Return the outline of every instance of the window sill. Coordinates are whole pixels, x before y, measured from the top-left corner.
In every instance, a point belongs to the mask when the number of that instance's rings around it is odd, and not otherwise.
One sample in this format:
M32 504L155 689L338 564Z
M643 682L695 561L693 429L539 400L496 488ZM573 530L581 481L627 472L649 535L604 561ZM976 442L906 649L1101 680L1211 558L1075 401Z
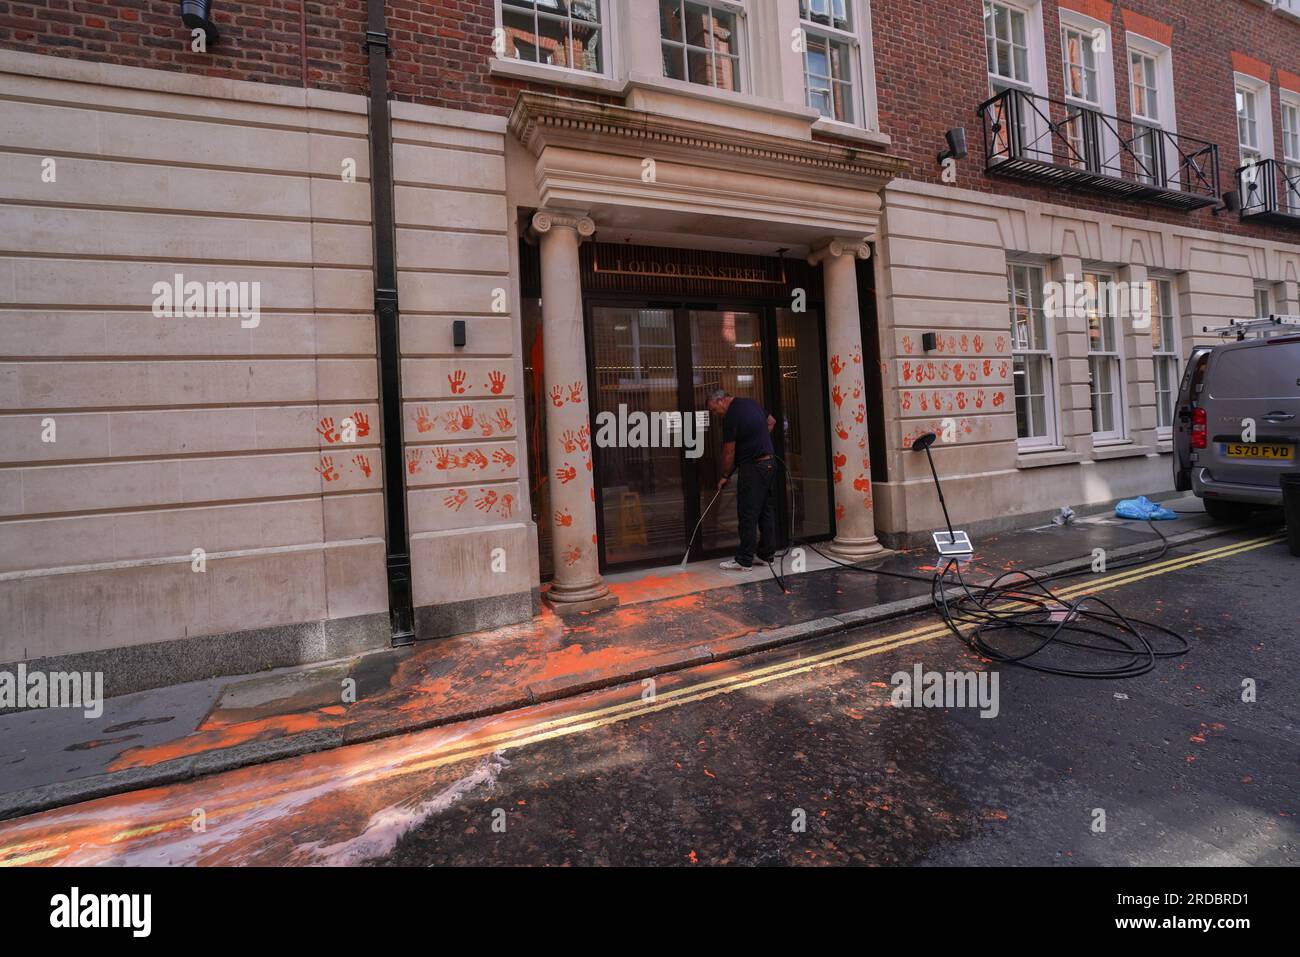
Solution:
M890 146L892 141L888 135L878 131L870 130L852 124L820 117L812 125L813 131L846 139L853 140L884 148Z
M1017 469L1027 469L1077 463L1083 461L1083 456L1062 447L1053 447L1018 449L1016 464Z
M810 124L821 117L819 112L810 107L792 105L780 100L775 100L740 91L721 90L710 86L648 74L634 73L629 76L627 86L631 89L639 88L652 91L672 93L680 97L733 106L738 106L794 119L799 119Z
M1094 444L1093 457L1094 461L1102 461L1130 457L1144 456L1152 452L1151 447L1136 445L1129 441Z
M585 89L621 96L626 90L626 81L599 74L592 74L560 67L506 58L493 58L490 62L490 73L494 76Z

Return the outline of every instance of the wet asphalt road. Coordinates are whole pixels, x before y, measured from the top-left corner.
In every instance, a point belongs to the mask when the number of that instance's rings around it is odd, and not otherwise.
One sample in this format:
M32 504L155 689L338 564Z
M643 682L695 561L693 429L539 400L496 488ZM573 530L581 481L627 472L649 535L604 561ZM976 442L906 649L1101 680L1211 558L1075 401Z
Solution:
M405 833L380 862L395 865L472 864L996 864L1017 865L1300 864L1295 822L1298 748L1296 651L1300 650L1300 560L1275 543L1248 553L1145 579L1107 594L1121 611L1167 625L1188 635L1192 651L1138 678L1116 681L1081 680L1037 674L1009 666L998 667L1000 714L984 719L973 709L890 708L890 675L921 663L926 671L988 668L953 637L941 638L523 748L459 766L489 783L469 788ZM902 628L895 622L823 643L830 648ZM1241 701L1246 678L1256 683L1256 702ZM794 826L801 810L807 824L802 833Z
M1190 652L1134 679L1074 680L998 665L998 716L984 719L977 708L897 708L890 705L892 674L914 670L991 672L989 666L927 614L660 677L652 704L627 686L513 712L139 791L0 823L0 863L273 865L616 864L626 865L873 864L1151 865L1300 863L1296 826L1300 729L1295 658L1300 638L1300 560L1255 527L1171 552L1202 561L1117 585L1101 596L1124 613L1158 622L1188 635ZM1250 549L1205 560L1211 552L1236 545ZM1241 700L1245 680L1254 682L1256 701Z

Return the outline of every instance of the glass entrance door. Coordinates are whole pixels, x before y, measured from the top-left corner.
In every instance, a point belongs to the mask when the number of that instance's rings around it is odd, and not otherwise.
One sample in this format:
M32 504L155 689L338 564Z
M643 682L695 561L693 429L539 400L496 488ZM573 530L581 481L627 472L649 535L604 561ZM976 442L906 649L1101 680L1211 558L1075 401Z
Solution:
M673 309L598 307L592 309L594 374L591 398L596 449L604 564L617 565L656 559L680 559L685 547L682 525L685 510L681 450L661 441L674 412L680 414L675 314ZM615 425L612 436L600 429L601 413L610 413Z
M707 396L717 388L760 402L778 421L773 447L788 466L777 474L778 538L783 542L790 529L797 538L824 538L833 532L823 334L819 314L774 307L635 303L628 305L593 302L589 307L589 342L593 448L602 568L680 561L697 521L704 515L690 558L728 555L738 543L735 483L730 483L705 515L720 477L722 422L707 412ZM692 458L682 446L688 418L694 416L703 452ZM602 413L607 413L614 428L601 435Z

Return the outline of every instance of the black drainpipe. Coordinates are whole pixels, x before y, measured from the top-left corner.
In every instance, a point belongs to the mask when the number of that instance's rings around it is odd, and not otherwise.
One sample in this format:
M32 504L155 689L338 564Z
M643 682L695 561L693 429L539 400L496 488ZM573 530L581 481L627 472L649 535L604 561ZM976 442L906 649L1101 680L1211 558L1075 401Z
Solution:
M407 518L400 374L399 320L395 255L395 228L390 121L387 92L387 59L389 48L383 0L368 0L368 25L366 40L369 62L369 129L371 186L373 216L375 309L377 322L383 449L383 480L386 522L386 566L393 645L412 644L414 635L410 553Z

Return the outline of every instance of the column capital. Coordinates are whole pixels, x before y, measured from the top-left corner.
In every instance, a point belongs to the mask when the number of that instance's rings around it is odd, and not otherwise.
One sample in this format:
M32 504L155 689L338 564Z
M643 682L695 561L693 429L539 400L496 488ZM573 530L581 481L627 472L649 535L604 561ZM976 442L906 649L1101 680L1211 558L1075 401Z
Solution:
M591 218L579 212L571 211L556 211L543 209L535 212L531 220L531 230L538 234L545 234L556 228L570 228L576 231L580 239L592 236L595 231L595 223Z
M870 257L870 248L866 237L833 237L813 245L808 259L809 265L816 265L829 258L847 255L865 260Z

